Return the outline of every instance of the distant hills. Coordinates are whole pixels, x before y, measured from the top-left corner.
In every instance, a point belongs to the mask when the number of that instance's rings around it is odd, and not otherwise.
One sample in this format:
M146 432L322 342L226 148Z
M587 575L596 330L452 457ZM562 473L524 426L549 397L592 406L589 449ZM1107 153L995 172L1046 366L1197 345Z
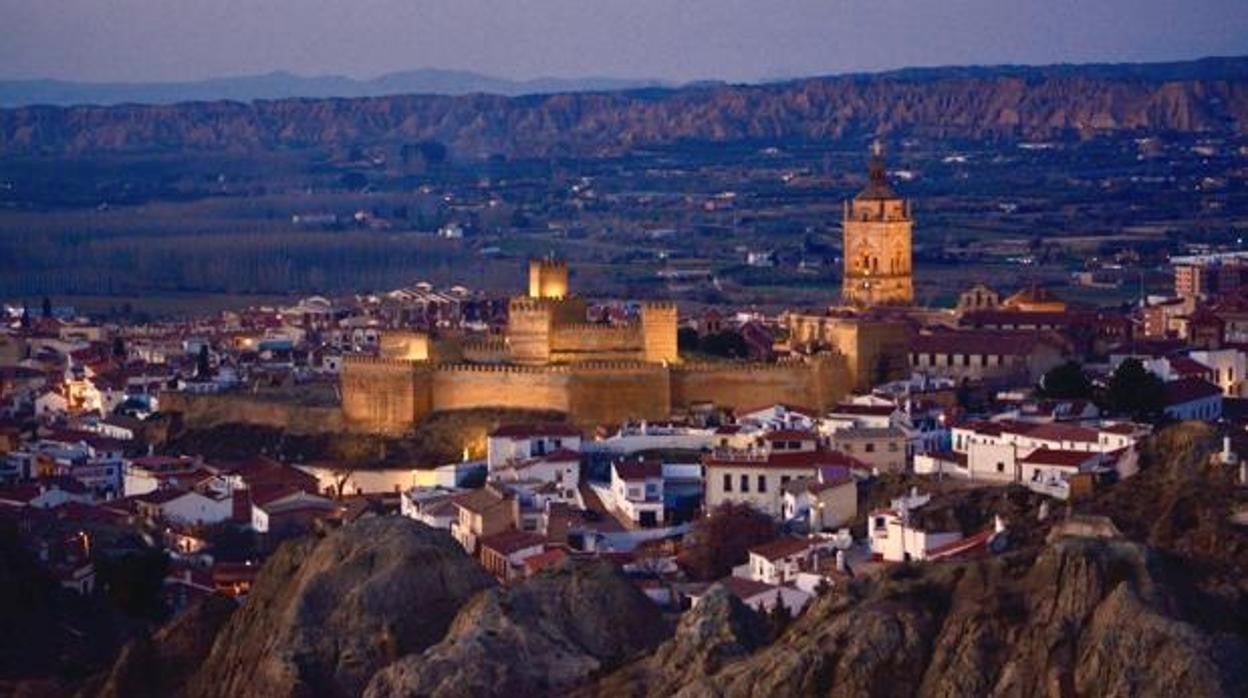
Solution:
M78 106L31 106L0 110L0 155L200 150L207 151L260 152L291 148L402 144L434 139L448 146L453 159L470 159L490 155L527 156L611 154L642 146L687 141L782 140L839 140L881 135L985 139L1038 139L1079 137L1108 132L1143 134L1174 132L1232 135L1248 133L1248 56L1172 63L922 68L881 73L812 78L757 85L697 84L675 88L623 82L563 81L564 92L535 93L560 86L551 82L513 83L467 74L419 71L423 78L379 78L370 89L406 93L405 85L421 84L425 93L467 89L471 94L397 94L339 99L308 96L250 101L208 101L150 105ZM251 86L254 94L266 79L292 90L290 80L270 76Z
M635 80L599 77L575 78L543 78L515 81L467 71L421 69L387 74L372 79L360 80L343 76L303 76L281 71L266 74L180 82L119 82L97 83L45 79L27 80L0 80L0 108L34 105L69 106L73 105L170 104L182 102L228 100L248 102L261 99L306 98L353 98L405 94L459 95L481 93L511 96L568 92L621 90L663 86L659 80Z

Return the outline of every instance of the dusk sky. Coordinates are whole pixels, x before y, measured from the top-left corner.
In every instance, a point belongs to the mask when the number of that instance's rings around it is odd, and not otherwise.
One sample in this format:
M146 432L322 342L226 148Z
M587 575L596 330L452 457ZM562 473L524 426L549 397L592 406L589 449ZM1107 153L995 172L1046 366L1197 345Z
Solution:
M687 80L703 78L747 80L922 65L1165 60L1248 53L1248 7L1239 0L714 0L0 0L0 78L48 77L95 81L181 80L285 70L306 75L335 73L365 78L388 72L426 67L471 70L507 78L607 76Z

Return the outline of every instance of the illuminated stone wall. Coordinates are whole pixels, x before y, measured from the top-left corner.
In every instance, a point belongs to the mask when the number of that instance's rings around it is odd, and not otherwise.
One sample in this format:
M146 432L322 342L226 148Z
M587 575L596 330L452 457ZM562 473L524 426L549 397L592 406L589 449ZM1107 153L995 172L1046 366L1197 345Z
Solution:
M536 259L529 262L529 297L536 299L561 299L569 296L569 270L566 262L561 260L547 259Z
M831 407L849 392L850 382L845 357L829 354L772 364L693 363L676 366L671 369L672 405L677 408L687 408L698 403L709 403L738 410L782 403L818 411Z

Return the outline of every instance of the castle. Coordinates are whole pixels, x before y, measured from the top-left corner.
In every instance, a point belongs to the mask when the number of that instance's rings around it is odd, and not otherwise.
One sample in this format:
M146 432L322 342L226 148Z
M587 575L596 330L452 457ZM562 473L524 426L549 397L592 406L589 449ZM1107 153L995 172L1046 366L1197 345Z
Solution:
M399 331L382 333L379 356L349 356L344 359L341 380L343 417L356 429L402 433L431 413L479 408L505 408L558 411L584 426L636 419L660 419L704 404L739 409L782 403L822 412L852 390L867 390L877 383L906 375L910 327L904 320L859 312L873 307L911 305L914 297L911 258L911 218L909 205L889 188L878 142L871 161L869 185L844 207L844 302L856 310L815 315L791 314L788 321L790 355L776 362L686 362L678 353L676 305L666 302L642 302L635 320L612 324L587 322L587 300L571 293L567 263L552 258L529 261L529 292L508 302L508 323L503 336L444 342L435 349L426 334Z
M850 201L845 201L843 215L843 275L842 298L847 305L866 307L886 305L912 305L914 298L912 267L912 234L913 222L909 203L897 195L888 184L880 144L875 142L870 164L868 185Z
M850 389L867 387L880 360L876 352L894 347L884 339L897 331L894 325L848 317L822 320L819 347L776 362L686 362L677 352L677 309L671 302L642 302L636 319L618 324L586 323L586 300L570 293L566 262L548 259L530 261L528 294L510 299L508 324L504 336L433 345L425 334L399 331L382 334L379 356L351 356L344 359L341 381L344 418L356 429L384 432L404 432L430 413L478 408L507 408L562 411L578 424L618 423L631 419L666 419L674 412L705 404L741 409L781 402L820 411L836 404Z

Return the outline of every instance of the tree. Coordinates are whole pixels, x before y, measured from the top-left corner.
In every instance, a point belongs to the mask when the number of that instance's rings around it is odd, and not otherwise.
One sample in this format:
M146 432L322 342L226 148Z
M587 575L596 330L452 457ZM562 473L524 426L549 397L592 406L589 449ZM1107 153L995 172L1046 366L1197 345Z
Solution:
M710 515L696 522L679 557L679 563L693 578L707 581L722 578L731 573L733 567L747 561L749 548L776 539L778 527L771 517L747 504L728 502L715 508Z
M97 571L108 596L119 610L132 617L151 619L159 618L164 613L163 589L169 561L165 552L152 549L101 559L97 564Z
M211 374L211 368L209 350L207 343L201 344L197 359L196 375L200 378L208 378Z
M678 350L681 352L692 352L698 350L699 341L699 337L698 333L695 329L687 327L678 328L677 336Z
M770 636L773 641L781 636L785 629L790 625L793 618L791 611L783 602L781 592L777 590L774 604L770 610L766 615L767 624Z
M1042 376L1039 387L1042 395L1049 398L1062 399L1086 399L1092 396L1092 384L1084 373L1081 365L1074 361L1069 361L1052 369Z
M699 350L706 354L719 357L732 358L743 358L748 356L749 349L744 339L739 333L731 331L726 331L704 336L699 343Z
M112 356L117 359L124 359L127 355L125 344L123 338L120 336L114 336L112 343Z
M1156 375L1148 371L1139 360L1133 358L1123 361L1110 377L1104 400L1105 406L1110 412L1128 415L1139 421L1158 421L1164 412L1165 400L1165 389L1163 381Z

